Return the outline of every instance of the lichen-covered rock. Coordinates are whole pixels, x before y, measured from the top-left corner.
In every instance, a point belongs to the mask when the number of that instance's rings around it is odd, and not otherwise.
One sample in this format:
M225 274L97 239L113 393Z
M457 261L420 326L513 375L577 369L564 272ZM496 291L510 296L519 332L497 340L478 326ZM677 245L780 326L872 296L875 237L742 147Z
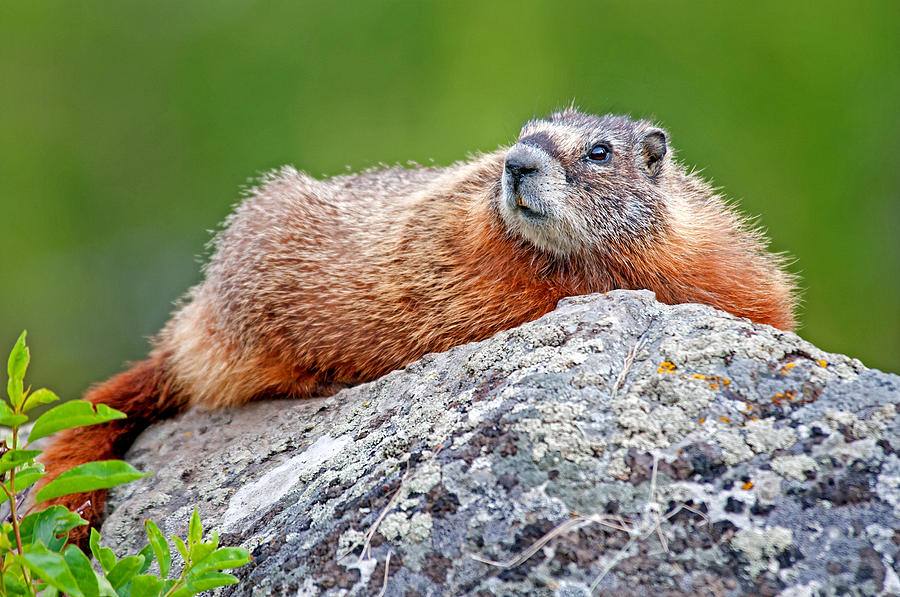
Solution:
M222 592L243 595L689 595L900 595L900 377L871 370L844 356L825 353L796 336L697 305L665 306L647 292L618 291L564 300L552 314L487 340L426 357L381 379L324 399L270 402L215 413L193 412L145 431L127 458L155 475L117 490L103 531L107 541L137 549L143 540L141 520L153 517L167 533L184 533L195 505L208 528L218 528L224 544L246 546L255 558L237 573L242 581Z

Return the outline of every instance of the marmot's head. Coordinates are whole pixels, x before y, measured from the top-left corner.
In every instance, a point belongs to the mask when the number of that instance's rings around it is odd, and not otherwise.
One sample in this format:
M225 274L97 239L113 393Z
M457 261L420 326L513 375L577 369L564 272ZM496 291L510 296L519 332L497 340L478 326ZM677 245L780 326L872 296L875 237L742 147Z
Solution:
M549 119L529 121L523 128L516 143L507 151L497 208L508 229L540 249L559 256L630 248L649 241L664 229L665 214L663 185L671 167L666 133L648 122L610 115L597 117L571 109L551 115Z

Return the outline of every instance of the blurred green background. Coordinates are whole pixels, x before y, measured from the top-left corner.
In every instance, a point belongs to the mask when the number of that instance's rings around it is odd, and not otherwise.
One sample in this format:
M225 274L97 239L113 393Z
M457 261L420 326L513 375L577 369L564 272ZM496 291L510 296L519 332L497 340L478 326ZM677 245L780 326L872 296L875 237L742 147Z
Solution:
M683 161L700 168L767 229L775 250L790 252L804 287L800 334L824 348L858 357L869 366L900 372L900 28L900 4L894 0L856 3L588 2L414 2L129 1L2 2L0 13L0 344L6 351L25 327L35 354L31 380L70 397L142 356L176 300L199 276L204 246L251 176L287 162L318 176L408 160L444 164L513 141L523 121L573 102L591 112L622 112L655 119L668 129Z

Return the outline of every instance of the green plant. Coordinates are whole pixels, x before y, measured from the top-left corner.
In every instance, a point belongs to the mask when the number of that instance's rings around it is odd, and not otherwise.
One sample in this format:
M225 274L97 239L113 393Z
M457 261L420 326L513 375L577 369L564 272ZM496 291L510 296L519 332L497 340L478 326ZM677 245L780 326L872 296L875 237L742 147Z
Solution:
M245 565L251 557L244 548L219 548L217 535L214 531L206 542L202 540L202 526L196 509L191 517L187 542L174 535L172 540L185 565L177 578L167 578L173 566L171 546L154 522L144 522L149 542L137 555L118 558L110 548L100 546L100 534L91 529L90 550L98 565L92 565L87 555L75 545L66 545L68 532L88 523L76 513L57 505L35 512L20 512L26 491L44 476L43 466L34 460L42 451L33 448L32 443L57 431L124 418L126 414L103 405L95 405L81 400L67 402L47 410L35 420L26 440L22 439L23 427L29 420L28 412L38 406L55 402L60 399L50 390L25 388L23 379L31 357L22 332L8 359L8 401L0 399L0 426L11 429L0 447L0 506L8 502L9 513L0 530L0 595L53 597L62 593L78 597L186 597L202 591L235 583L237 578L221 571ZM122 460L84 463L67 471L40 489L35 496L36 503L69 494L108 488L147 476ZM158 564L159 574L148 573L154 559Z

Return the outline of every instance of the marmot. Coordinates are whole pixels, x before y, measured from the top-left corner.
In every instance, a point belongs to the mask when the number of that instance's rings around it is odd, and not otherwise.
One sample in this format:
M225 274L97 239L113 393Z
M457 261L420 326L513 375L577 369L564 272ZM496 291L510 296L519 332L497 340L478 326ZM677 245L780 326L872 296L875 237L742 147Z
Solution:
M764 240L709 185L674 161L667 133L646 121L611 115L597 117L570 109L525 124L515 145L445 167L387 168L318 181L287 166L266 176L228 219L218 236L202 282L191 290L157 338L148 359L89 391L85 399L123 410L128 419L61 433L43 455L48 481L77 463L121 457L138 432L152 422L192 407L232 406L265 397L325 395L344 385L371 380L430 353L481 339L549 313L562 297L618 289L650 289L665 303L700 302L785 330L793 327L794 281L780 257L766 252ZM63 498L57 502L78 509L95 525L103 513L105 491Z

